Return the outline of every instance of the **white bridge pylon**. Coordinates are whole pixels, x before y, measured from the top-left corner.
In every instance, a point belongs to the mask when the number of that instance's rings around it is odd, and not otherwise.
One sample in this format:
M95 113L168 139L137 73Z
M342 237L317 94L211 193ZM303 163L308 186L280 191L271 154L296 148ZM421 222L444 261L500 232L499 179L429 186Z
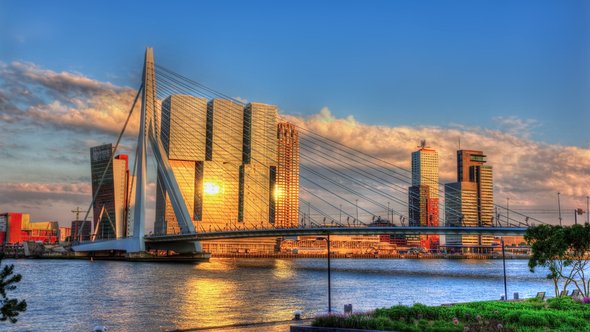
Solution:
M160 140L158 119L160 119L160 110L156 97L156 83L154 57L152 48L146 48L141 90L142 90L142 102L140 120L140 128L137 145L135 191L135 197L134 206L129 209L133 211L133 235L126 238L83 243L72 247L74 251L86 252L91 251L119 250L129 253L136 253L145 251L145 216L147 172L147 146L150 146L155 157L159 176L168 195L182 234L194 234L195 230L191 217L167 157L166 152ZM182 253L203 251L198 241L190 241L181 244L177 243L164 244L157 249L168 249Z

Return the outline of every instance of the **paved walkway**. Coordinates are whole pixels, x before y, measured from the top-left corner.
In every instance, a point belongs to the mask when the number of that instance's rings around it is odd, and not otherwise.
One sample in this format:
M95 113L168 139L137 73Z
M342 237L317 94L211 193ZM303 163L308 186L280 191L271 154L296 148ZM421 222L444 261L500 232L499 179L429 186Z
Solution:
M228 326L223 327L205 328L184 329L178 331L199 331L232 332L254 332L258 331L271 332L290 332L290 325L309 325L311 322L310 318L306 320L294 321L282 321L276 322L256 323Z

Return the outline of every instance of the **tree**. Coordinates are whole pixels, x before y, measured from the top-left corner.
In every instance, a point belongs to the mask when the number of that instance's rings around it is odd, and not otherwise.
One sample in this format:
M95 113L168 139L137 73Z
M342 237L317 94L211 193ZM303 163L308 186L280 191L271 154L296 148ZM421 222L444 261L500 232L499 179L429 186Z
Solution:
M569 262L570 270L568 274L564 276L569 282L573 283L582 294L587 297L590 295L590 276L588 274L590 267L590 263L588 254L590 250L590 225L579 225L578 224L565 228L565 240L568 246L568 249L566 255L566 260Z
M559 282L562 278L563 274L563 270L567 263L564 259L567 248L565 241L565 233L562 226L542 225L527 228L524 238L531 247L532 254L529 260L528 265L532 273L537 266L546 267L549 271L545 278L553 280L554 286L555 296L559 297ZM567 288L567 282L564 288Z
M19 274L14 274L14 265L5 265L2 269L0 273L0 321L4 321L8 320L12 323L16 323L19 313L26 311L27 305L25 300L18 301L18 299L8 297L7 292L16 289L16 285L23 277ZM1 264L2 256L0 253L0 266Z
M555 291L555 296L559 297L559 281L563 280L563 291L567 290L567 287L572 283L584 296L589 296L590 292L590 263L588 254L590 250L590 225L576 225L564 227L560 226L542 225L528 228L524 238L531 247L532 253L528 264L532 273L537 266L546 267L549 271L547 278L553 280Z

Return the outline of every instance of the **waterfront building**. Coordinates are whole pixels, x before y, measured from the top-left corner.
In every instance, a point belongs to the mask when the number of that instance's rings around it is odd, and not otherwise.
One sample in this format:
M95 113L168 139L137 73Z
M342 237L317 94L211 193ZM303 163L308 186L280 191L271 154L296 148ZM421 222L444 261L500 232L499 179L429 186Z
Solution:
M128 184L129 175L127 155L123 155L113 156L113 147L111 143L90 148L91 162L91 171L92 191L96 196L93 205L93 219L92 234L97 239L106 239L121 238L126 236L128 208Z
M332 235L330 241L330 249L332 254L345 255L364 255L387 254L394 254L398 253L398 247L394 244L390 243L388 238L378 235ZM320 255L327 254L327 242L325 238L314 236L300 236L286 239L281 242L281 252L303 255Z
M280 122L277 129L278 147L276 185L274 192L274 196L276 204L276 214L275 227L280 228L292 228L298 226L299 192L299 132L295 126L286 122Z
M244 109L243 136L243 152L242 165L240 169L239 188L238 222L243 223L245 227L267 227L276 221L276 204L273 192L276 184L277 152L277 125L278 111L276 106L259 103L248 103Z
M203 190L203 207L202 226L206 231L225 228L228 224L236 225L238 220L238 212L240 167L242 163L243 139L243 124L244 116L243 106L230 100L214 99L208 102L207 115L207 131L206 160L204 164Z
M30 215L26 213L22 213L8 212L9 213L0 214L0 245L7 244L17 244L29 241L39 241L52 244L58 242L58 230L59 226L57 221L52 221L30 222Z
M447 226L493 226L493 182L492 167L486 164L486 157L482 151L468 150L458 150L457 155L457 182L445 184L445 217ZM488 251L493 241L493 236L481 235L448 235L446 244L449 249L457 248L463 251Z
M194 223L202 220L203 178L203 164L205 160L206 151L207 99L184 95L173 95L168 97L162 102L161 111L160 137L171 167L190 215ZM168 195L162 185L162 182L158 174L156 194L156 217L154 228L154 234L176 234L180 232L179 226Z
M86 241L90 240L92 230L92 226L90 221L79 220L75 220L71 222L71 242L77 242Z
M419 149L411 154L412 185L409 189L409 226L439 226L439 170L438 153L433 149L427 147L423 140ZM429 251L438 249L440 239L438 235L422 235L420 236L407 236L407 244L410 246L419 246Z
M44 243L48 243L52 244L57 242L59 238L59 225L57 221L40 221L36 222L31 222L26 226L24 226L21 230L24 234L26 241L39 241Z
M69 227L59 227L58 236L58 240L60 243L69 242L71 241L71 228Z
M268 227L276 222L276 192L278 147L277 106L249 102L245 107L230 100L214 99L210 101L192 96L171 95L162 102L161 113L160 137L181 192L197 231L215 231L236 228ZM160 180L158 180L156 198L156 219L154 227L154 234L177 234L180 230L171 203ZM238 248L248 250L248 241L205 241L203 245L204 250L212 252L228 252ZM260 239L252 249L260 251L261 243L269 250L276 250L276 238ZM284 218L296 219L291 210ZM295 148L291 144L289 153L293 154ZM289 189L292 193L295 188L290 185Z
M21 231L23 227L27 228L30 221L30 217L29 214L23 213L7 212L9 213L0 214L0 244L13 244L20 243L24 241L24 235Z

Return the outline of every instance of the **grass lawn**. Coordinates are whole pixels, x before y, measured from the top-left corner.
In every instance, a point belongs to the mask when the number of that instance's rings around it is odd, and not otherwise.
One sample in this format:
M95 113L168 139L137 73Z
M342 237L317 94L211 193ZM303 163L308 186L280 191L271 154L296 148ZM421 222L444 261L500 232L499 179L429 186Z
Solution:
M559 331L565 332L590 331L590 304L584 304L567 297L543 301L532 299L516 302L491 301L466 303L449 306L441 306L433 307L417 304L410 307L400 305L389 308L378 309L372 312L361 314L324 316L316 318L311 325L314 326L403 331L448 331L467 332L482 331L512 331L516 332Z

